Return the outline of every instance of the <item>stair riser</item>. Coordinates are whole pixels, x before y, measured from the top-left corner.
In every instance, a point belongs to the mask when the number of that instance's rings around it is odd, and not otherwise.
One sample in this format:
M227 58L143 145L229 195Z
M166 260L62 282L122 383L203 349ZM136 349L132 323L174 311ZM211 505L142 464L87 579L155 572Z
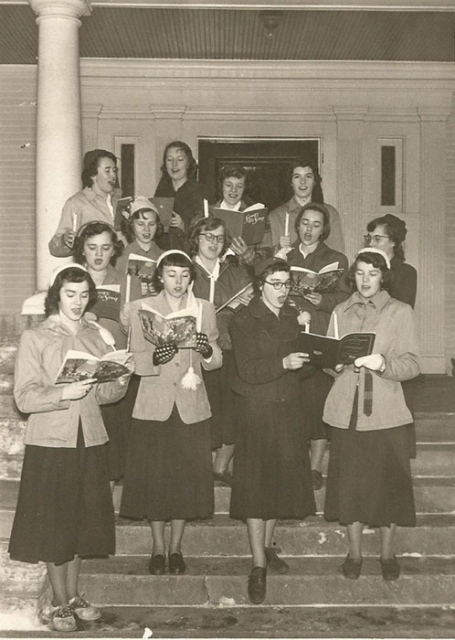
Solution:
M357 581L348 581L338 574L321 576L313 575L304 576L300 575L273 576L269 575L267 582L267 596L263 606L314 605L375 605L379 604L399 606L408 605L453 605L453 595L455 587L455 576L438 575L423 575L403 576L395 583L387 583L378 575L363 576ZM223 598L233 599L232 605L250 605L247 594L247 576L163 576L81 575L80 582L82 591L89 593L92 602L102 606L111 605L181 605L218 606Z
M46 587L46 567L44 563L36 564L29 564L10 560L7 550L7 543L0 543L0 601L5 597L35 598L41 595Z

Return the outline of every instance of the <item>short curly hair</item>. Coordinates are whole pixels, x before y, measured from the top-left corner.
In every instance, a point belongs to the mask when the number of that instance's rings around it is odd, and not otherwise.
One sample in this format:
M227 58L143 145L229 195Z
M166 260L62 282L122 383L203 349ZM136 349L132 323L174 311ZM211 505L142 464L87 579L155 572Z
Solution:
M211 217L205 218L205 217L198 220L191 228L188 234L187 240L189 256L193 257L198 254L199 248L199 236L206 231L210 232L220 227L224 228L225 237L222 249L221 256L225 254L231 243L232 239L226 227L225 223L222 219L215 217Z
M125 236L129 244L135 240L135 236L133 226L133 221L143 217L143 214L147 212L155 213L156 219L156 231L153 239L156 241L164 234L164 226L158 213L152 208L145 208L145 207L134 212L129 219L122 217L121 223L121 230Z
M117 158L112 152L105 150L97 150L100 152L98 154L94 154L93 160L86 165L83 170L81 174L81 178L84 189L86 187L91 188L93 185L93 178L97 175L100 162L103 158L107 158L113 161L116 167L117 165Z
M74 242L73 251L74 261L80 264L85 264L84 248L85 242L90 238L101 234L105 232L109 233L112 242L114 246L114 253L111 259L111 263L115 264L116 259L122 254L123 244L119 240L115 229L107 223L96 221L85 224L81 227Z
M286 261L279 259L271 258L266 260L262 269L260 273L256 274L253 284L256 293L260 291L262 286L267 278L271 275L275 273L280 272L290 273L291 269L290 265Z
M194 282L196 275L196 269L189 256L184 255L179 250L174 252L170 252L163 258L159 262L154 272L152 279L152 285L157 292L161 292L164 288L162 278L164 267L168 266L171 267L180 267L189 269L190 277L190 283Z
M175 148L179 150L184 152L188 159L188 163L187 176L188 179L196 179L197 175L198 166L191 149L188 144L182 141L177 140L170 143L166 146L163 155L161 170L162 176L170 178L166 168L166 157L168 152L171 148Z
M363 262L372 265L375 269L380 269L382 274L381 283L381 289L388 291L390 291L393 281L393 273L388 267L385 259L381 254L374 252L369 252L363 249L362 253L358 254L355 259L348 272L348 277L352 291L356 291L355 274L359 262Z
M324 205L320 203L315 202L311 202L303 206L297 215L295 222L295 230L299 238L299 228L301 219L306 211L316 211L321 213L323 217L323 230L320 236L320 241L323 242L329 237L331 229L330 224L330 219L328 211Z
M88 282L89 288L89 299L87 308L91 307L97 300L97 292L96 287L91 277L88 272L80 268L69 265L67 269L62 270L55 278L47 293L44 304L45 308L45 316L48 317L59 312L60 292L65 283L75 283Z

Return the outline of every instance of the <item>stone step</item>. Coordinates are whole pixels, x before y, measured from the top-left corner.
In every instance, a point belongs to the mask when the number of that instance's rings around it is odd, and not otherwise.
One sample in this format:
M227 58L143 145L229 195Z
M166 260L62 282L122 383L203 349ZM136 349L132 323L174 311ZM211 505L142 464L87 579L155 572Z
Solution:
M453 605L453 595L455 587L455 558L442 557L399 557L403 575L398 581L390 583L382 579L378 557L365 557L360 580L347 580L338 572L344 556L331 557L292 557L287 560L292 571L286 575L275 575L269 572L267 582L267 594L264 605L271 606L316 605L392 605L397 606L416 605ZM148 559L140 556L130 556L98 560L87 560L83 562L79 585L94 604L101 606L123 605L166 606L216 606L228 602L231 606L250 605L247 594L247 576L251 568L251 558L197 557L186 556L187 572L180 576L150 576L147 570Z

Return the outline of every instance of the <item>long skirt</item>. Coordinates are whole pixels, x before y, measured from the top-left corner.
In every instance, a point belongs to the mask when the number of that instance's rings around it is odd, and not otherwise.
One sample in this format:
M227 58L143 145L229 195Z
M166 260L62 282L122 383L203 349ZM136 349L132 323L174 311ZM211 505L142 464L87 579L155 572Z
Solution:
M233 444L235 440L235 398L231 386L235 364L232 350L223 350L223 366L219 369L208 371L203 370L203 376L209 400L212 413L211 422L211 445L212 449L218 449L224 444L229 445Z
M406 426L402 426L374 431L358 431L351 429L332 428L325 509L325 518L330 521L337 521L345 525L360 521L372 527L389 526L394 523L400 526L415 526L416 518L409 455L409 440Z
M115 553L115 534L114 511L108 478L105 445L85 447L81 428L79 428L77 448L57 448L26 445L17 507L8 551L12 559L30 563L45 562L61 565L74 559L75 555L83 557L105 556Z
M101 405L102 416L109 439L106 448L108 466L109 480L118 480L123 478L127 454L132 417L132 413L140 381L140 376L132 375L126 395L119 401L111 404Z
M164 422L133 419L131 428L130 441L125 471L120 516L128 518L155 521L165 521L175 519L187 520L211 517L214 507L214 497L210 437L210 420L205 420L191 424L183 424L175 404L171 416Z
M269 402L237 395L236 399L237 415L236 448L233 471L233 484L230 511L231 517L244 520L248 518L268 519L302 519L316 511L313 491L307 441L302 425L303 418L301 400L297 398L287 402Z

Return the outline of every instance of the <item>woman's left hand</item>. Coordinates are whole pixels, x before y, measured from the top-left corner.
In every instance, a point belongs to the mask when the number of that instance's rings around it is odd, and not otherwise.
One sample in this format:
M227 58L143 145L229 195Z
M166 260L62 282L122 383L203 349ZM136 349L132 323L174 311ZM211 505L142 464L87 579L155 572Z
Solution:
M196 341L197 345L195 350L201 354L203 358L207 359L210 358L213 352L213 349L209 342L207 334L200 332L196 332Z
M172 212L172 214L171 219L169 223L169 227L181 229L183 232L184 228L184 222L182 217L178 214L174 212Z
M354 362L354 367L359 369L362 366L370 370L383 372L385 369L385 357L381 354L373 354L357 358Z
M129 373L123 375L118 378L120 385L125 386L129 381L132 374L134 373L135 369L135 363L133 357L131 356L124 364L124 365L129 371Z
M311 323L311 316L309 312L305 311L301 311L297 317L298 324L301 326L308 325Z
M322 293L312 292L305 295L304 298L305 299L310 302L313 306L317 307L321 304L322 300Z

